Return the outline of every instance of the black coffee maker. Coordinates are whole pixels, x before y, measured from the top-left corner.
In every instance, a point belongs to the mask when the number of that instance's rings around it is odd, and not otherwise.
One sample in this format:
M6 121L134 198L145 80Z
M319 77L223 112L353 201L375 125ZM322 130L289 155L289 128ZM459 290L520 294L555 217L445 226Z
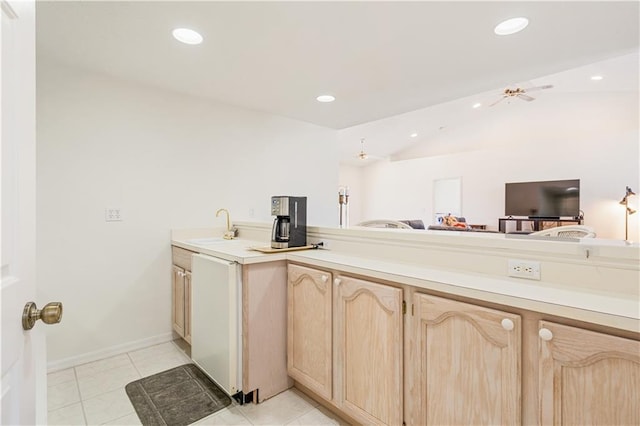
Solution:
M306 205L307 197L277 196L271 197L271 214L276 216L273 223L271 243L271 247L275 249L279 249L306 246Z

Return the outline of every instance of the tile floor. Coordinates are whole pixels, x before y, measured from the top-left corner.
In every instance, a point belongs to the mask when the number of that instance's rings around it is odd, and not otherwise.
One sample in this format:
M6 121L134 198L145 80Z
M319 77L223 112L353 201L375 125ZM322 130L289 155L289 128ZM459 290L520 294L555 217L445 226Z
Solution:
M190 362L190 360L176 342L169 342L48 374L48 421L50 425L137 425L141 424L125 391L125 385L132 381ZM228 407L196 422L199 425L344 425L342 421L310 399L293 388L259 404L247 404L240 406L234 402Z

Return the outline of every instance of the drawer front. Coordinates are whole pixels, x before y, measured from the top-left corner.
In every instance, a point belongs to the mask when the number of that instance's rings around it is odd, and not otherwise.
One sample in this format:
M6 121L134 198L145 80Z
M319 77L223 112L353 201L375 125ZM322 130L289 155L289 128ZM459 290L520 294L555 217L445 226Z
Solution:
M194 252L178 247L172 246L172 262L173 264L182 268L188 271L191 271L191 256Z

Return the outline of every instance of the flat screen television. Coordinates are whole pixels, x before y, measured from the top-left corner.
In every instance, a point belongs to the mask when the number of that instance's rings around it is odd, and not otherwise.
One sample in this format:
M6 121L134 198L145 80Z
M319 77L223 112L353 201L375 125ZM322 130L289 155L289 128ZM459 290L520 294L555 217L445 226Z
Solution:
M580 213L580 179L567 180L505 183L505 216L526 216L530 218L545 218L578 217Z

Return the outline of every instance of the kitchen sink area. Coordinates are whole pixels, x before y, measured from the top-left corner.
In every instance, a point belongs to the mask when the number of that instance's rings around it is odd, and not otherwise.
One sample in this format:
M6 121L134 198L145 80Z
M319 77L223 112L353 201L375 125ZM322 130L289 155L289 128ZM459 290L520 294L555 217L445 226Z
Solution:
M184 242L195 245L204 245L217 244L219 243L233 241L231 240L225 240L224 238L220 237L204 237L202 238L198 238L188 239Z

